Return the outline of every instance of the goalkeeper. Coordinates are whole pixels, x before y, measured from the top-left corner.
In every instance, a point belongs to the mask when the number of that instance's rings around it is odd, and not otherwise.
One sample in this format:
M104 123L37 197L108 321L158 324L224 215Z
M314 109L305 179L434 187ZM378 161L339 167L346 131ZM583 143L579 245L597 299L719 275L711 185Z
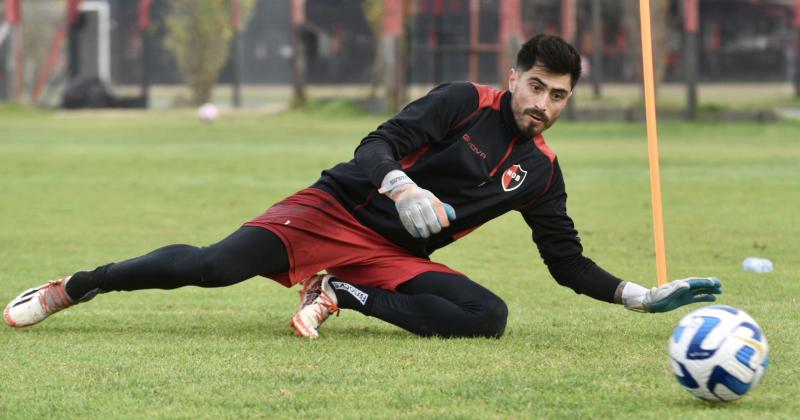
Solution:
M231 285L262 274L289 287L301 283L301 306L289 322L297 335L318 338L320 324L340 309L350 309L378 318L422 336L463 337L500 337L505 329L508 312L503 300L465 275L429 259L430 253L459 239L489 221L512 210L518 212L531 229L533 241L556 282L580 294L642 312L663 312L698 301L714 301L722 286L715 278L695 278L674 281L653 290L615 277L584 256L578 234L566 210L567 196L559 161L541 134L556 122L581 74L580 56L574 48L556 36L538 35L522 45L508 79L508 92L462 81L440 85L363 138L352 160L324 171L317 183L281 201L221 241L205 248L173 244L136 258L80 272L22 293L7 305L3 315L10 326L22 327L38 323L53 313L107 292L147 289L172 289L184 286L218 287Z

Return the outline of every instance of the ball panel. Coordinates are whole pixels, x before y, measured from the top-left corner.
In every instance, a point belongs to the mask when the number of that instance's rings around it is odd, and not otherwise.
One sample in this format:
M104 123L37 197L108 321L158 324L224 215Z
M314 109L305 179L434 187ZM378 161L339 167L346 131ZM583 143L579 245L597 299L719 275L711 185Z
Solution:
M703 348L702 344L716 328L720 325L721 321L719 318L715 317L702 316L697 318L702 320L702 324L697 328L693 335L686 353L687 360L701 360L710 358L716 353L717 349L713 342L709 348Z

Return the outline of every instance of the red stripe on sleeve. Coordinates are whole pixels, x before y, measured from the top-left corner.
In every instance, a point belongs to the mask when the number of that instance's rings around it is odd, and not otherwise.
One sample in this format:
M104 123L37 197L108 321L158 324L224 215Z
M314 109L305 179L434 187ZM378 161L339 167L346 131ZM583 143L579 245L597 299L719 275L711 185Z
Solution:
M478 109L482 109L488 107L490 107L495 110L499 111L501 106L501 98L506 91L495 89L489 86L472 83L478 92L479 96L479 104Z
M488 86L474 83L471 83L477 91L479 96L479 101L477 109L453 126L453 128L449 131L452 132L460 128L475 116L482 109L490 107L494 110L499 111L501 106L501 99L505 91L494 89Z
M534 137L533 141L536 146L550 161L551 165L550 174L546 185L543 191L532 200L517 208L520 211L532 205L550 189L554 173L554 167L553 165L556 158L556 154L549 147L546 143L544 138L541 134Z
M427 153L431 146L431 144L425 144L424 146L413 152L407 155L400 160L400 163L403 170L407 169L411 167L416 164L419 159L426 153Z
M541 152L549 158L551 165L555 161L556 155L549 147L546 143L544 137L540 134L535 136L533 140L534 143Z

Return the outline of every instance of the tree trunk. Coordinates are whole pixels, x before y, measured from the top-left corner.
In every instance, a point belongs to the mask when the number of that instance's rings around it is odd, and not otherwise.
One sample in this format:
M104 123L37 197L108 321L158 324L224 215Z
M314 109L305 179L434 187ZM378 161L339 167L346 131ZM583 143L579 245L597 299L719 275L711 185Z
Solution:
M670 4L669 0L650 0L651 6L651 28L652 32L654 84L656 91L663 79L667 64L668 42L668 14ZM624 22L627 35L628 67L625 75L638 82L642 81L642 67L641 36L639 6L638 2L631 0L622 1L624 17Z
M686 87L686 118L692 120L696 119L697 109L697 91L698 69L698 33L699 9L698 0L685 0L682 2L683 28L683 33L684 41L683 45L684 53L684 76Z

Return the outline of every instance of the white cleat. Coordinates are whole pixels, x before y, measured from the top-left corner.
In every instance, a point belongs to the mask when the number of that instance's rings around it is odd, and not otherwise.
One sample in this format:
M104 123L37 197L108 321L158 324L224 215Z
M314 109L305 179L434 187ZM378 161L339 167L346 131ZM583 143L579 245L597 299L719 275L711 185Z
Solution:
M26 327L40 322L49 316L63 309L73 306L76 302L72 301L67 294L65 288L65 284L72 276L68 276L61 279L49 282L41 286L27 290L11 301L6 307L4 311L4 317L7 324L12 327Z
M290 325L294 330L295 335L317 339L319 335L318 331L319 327L331 314L336 313L338 317L339 310L335 293L329 283L331 276L317 274L307 278L302 282L303 288L300 293L300 307L291 320Z

